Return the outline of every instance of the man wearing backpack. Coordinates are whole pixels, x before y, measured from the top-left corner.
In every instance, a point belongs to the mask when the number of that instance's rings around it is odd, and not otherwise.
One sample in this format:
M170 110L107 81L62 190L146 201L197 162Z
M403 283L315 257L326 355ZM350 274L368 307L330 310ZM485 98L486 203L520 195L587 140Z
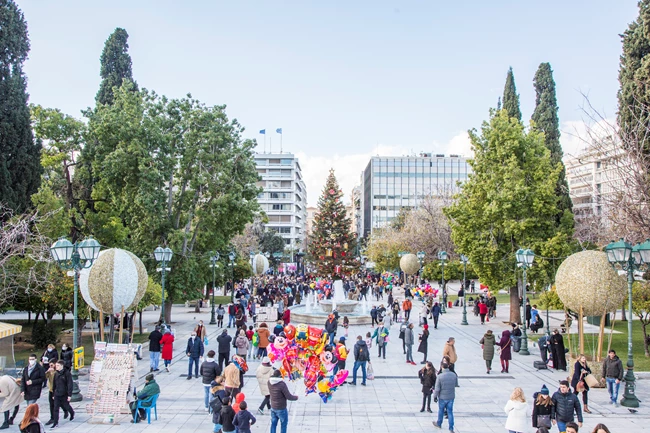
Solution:
M362 373L362 381L361 385L366 387L366 365L370 360L369 349L366 343L361 335L357 336L357 341L354 347L354 354L355 360L353 370L353 380L348 384L356 385L357 374L357 370L361 367Z

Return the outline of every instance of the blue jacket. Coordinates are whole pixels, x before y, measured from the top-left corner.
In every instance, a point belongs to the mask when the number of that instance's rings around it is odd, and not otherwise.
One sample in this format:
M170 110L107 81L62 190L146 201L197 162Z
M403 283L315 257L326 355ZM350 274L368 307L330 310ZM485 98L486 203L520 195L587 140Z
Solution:
M204 347L203 342L200 337L195 337L194 340L190 337L187 344L186 353L189 357L194 358L198 358L204 356Z
M441 312L441 309L440 304L434 304L431 311L432 311L432 315L435 317L439 316Z

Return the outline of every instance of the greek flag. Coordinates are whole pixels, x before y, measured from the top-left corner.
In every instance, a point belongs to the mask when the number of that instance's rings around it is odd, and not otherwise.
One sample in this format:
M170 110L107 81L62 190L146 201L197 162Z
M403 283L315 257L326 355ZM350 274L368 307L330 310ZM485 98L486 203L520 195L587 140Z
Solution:
M259 131L259 134L264 134L265 136L266 131L267 130L263 129Z
M282 134L282 128L277 128L276 131L276 133L281 134Z

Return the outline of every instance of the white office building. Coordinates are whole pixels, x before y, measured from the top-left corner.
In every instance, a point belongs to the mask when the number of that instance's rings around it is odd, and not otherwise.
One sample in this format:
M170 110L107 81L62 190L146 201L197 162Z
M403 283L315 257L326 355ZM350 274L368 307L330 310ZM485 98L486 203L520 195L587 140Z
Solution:
M361 219L362 235L369 235L375 229L386 225L399 214L400 210L416 208L421 200L428 196L449 196L458 191L457 181L464 182L472 171L467 158L457 155L446 156L441 154L422 153L418 155L395 157L373 156L362 174L361 203Z
M284 238L287 249L298 251L303 247L303 243L306 235L307 199L306 189L298 159L292 153L265 153L255 155L255 161L258 173L262 179L257 185L265 190L258 195L258 202L269 218L265 229L274 231Z

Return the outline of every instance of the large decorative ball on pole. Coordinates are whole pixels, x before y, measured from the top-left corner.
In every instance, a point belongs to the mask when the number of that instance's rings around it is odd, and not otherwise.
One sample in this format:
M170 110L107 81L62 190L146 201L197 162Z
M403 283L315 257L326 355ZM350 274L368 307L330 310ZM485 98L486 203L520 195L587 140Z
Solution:
M122 311L131 309L137 305L144 295L148 282L147 272L141 260L131 252L119 249L110 249L101 252L99 257L90 269L82 271L80 275L80 290L85 301L95 310L108 314L116 314Z
M420 268L420 264L418 259L415 254L405 254L400 260L400 267L402 271L409 275L416 274Z
M569 256L559 267L556 274L556 288L558 296L566 308L577 311L582 307L583 314L589 316L599 316L607 312L614 311L622 305L627 295L625 279L619 276L609 263L606 253L598 251L582 251Z
M268 258L261 254L256 254L253 258L253 271L255 275L261 275L268 271L269 267L269 263Z

